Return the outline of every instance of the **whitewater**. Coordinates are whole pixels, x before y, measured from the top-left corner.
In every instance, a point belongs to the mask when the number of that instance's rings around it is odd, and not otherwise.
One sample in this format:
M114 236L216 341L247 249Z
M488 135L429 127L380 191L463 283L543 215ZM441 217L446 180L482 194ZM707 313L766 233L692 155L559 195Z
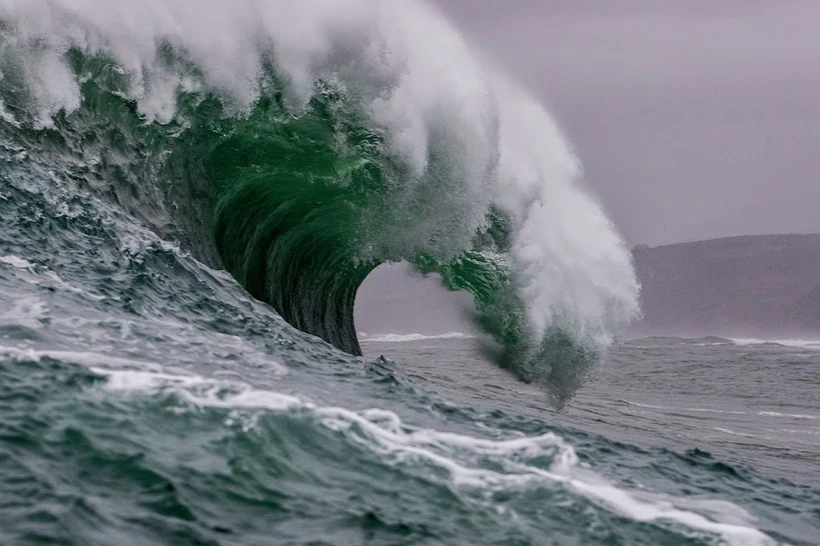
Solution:
M0 0L0 515L2 544L809 544L816 496L779 467L743 471L745 484L716 489L708 484L725 476L724 467L681 444L659 448L614 438L584 416L575 425L562 421L583 396L575 396L604 368L639 309L639 291L629 252L599 203L584 187L580 162L552 118L536 101L478 53L434 7L416 0L196 1L186 0ZM474 299L477 337L462 334L358 336L352 316L358 287L379 264L403 261ZM768 511L738 493L751 486L791 500ZM368 353L375 347L403 348L394 360ZM457 369L456 390L448 390L438 378ZM765 412L814 415L775 407Z
M89 94L103 94L137 106L132 126L117 128L129 133L139 132L144 123L175 127L161 136L179 142L190 132L201 136L196 102L219 101L217 116L234 119L224 154L241 152L243 127L255 122L256 153L238 166L218 157L225 179L212 175L206 182L214 192L217 212L216 239L220 261L248 288L260 266L248 264L250 251L269 252L268 260L278 262L260 284L289 283L291 293L311 291L290 309L279 288L248 289L256 296L269 301L291 322L351 352L356 352L351 310L355 289L372 266L385 261L415 260L421 268L448 272L450 287L472 291L490 314L523 315L512 328L537 347L557 329L577 343L598 351L612 342L637 313L637 286L625 246L600 208L578 185L580 170L573 153L546 112L494 70L479 62L458 34L428 6L418 2L361 1L275 3L113 2L4 2L5 19L13 30L4 40L5 78L13 95L0 102L5 117L38 128L52 127L55 115L67 116L65 131L82 131L70 121L90 106ZM319 237L345 247L345 255L322 248L326 256L306 258L302 250L256 248L267 210L254 220L253 235L241 224L252 199L271 198L270 206L298 206L309 197L313 201L280 228L277 245L319 246ZM347 267L359 270L355 278L320 296L327 277L311 282L271 277L324 275ZM133 150L119 150L128 169L169 170L171 149L162 148L153 159L126 157ZM166 216L188 196L179 194L152 204L152 216ZM343 213L357 227L354 233L342 234L343 226L321 223ZM92 145L79 147L85 161L99 161L104 151ZM240 250L219 248L223 236L245 243ZM288 130L303 134L307 142L277 141ZM320 193L336 202L322 210ZM311 229L310 241L292 232ZM336 304L334 310L317 303L320 298ZM325 155L308 163L302 154ZM135 211L144 215L147 203L139 202ZM133 179L128 184L144 186L151 182ZM279 109L264 103L272 96ZM170 224L171 217L150 220ZM264 182L248 179L266 174ZM363 210L341 211L345 205Z

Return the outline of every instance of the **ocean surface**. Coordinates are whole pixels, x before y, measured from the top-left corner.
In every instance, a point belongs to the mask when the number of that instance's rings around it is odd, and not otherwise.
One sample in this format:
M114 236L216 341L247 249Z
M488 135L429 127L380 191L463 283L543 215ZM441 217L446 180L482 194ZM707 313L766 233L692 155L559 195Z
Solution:
M820 543L820 349L810 342L650 339L618 343L639 312L639 291L627 246L583 183L580 162L546 110L475 51L437 11L421 1L233 0L0 0L0 545L225 545L755 545ZM473 299L476 336L359 336L353 314L357 291L371 270L401 261Z
M285 324L269 307L253 300L226 274L210 269L146 234L116 242L102 225L81 215L71 218L75 237L49 237L41 250L23 244L0 257L0 375L0 544L392 545L562 544L817 544L820 527L820 423L818 377L820 350L810 343L769 343L746 340L653 338L632 341L614 348L560 413L542 387L524 383L486 357L485 345L457 333L436 337L402 335L363 337L364 358L352 357ZM26 218L3 211L3 226L22 221L29 233L50 233L63 216Z

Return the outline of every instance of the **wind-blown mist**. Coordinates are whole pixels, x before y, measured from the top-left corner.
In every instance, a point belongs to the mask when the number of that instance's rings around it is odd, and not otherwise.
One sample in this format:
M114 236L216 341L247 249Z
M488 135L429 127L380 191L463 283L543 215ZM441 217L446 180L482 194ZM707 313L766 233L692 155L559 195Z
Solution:
M0 523L0 544L132 545L155 544L307 545L400 544L599 544L736 545L811 544L819 496L810 486L817 447L807 432L817 422L815 393L805 385L816 361L791 348L741 347L727 340L650 340L609 351L607 373L587 374L637 313L638 287L629 254L598 203L581 187L579 162L546 111L480 58L443 17L422 2L371 0L0 0ZM371 272L399 262L456 298L472 330L356 333L353 304ZM435 305L418 317L431 325L441 318ZM414 308L399 304L393 314L403 320ZM396 286L403 297L416 288Z
M40 165L81 174L86 165L117 165L117 177L87 178L85 184L114 199L169 237L179 239L203 261L227 268L255 297L271 303L288 322L351 353L360 352L352 319L356 290L370 271L382 262L407 260L424 273L439 273L447 289L468 291L475 298L478 324L506 348L505 362L531 380L548 379L569 346L581 361L600 352L622 333L637 312L637 287L628 251L598 204L578 186L580 167L568 144L544 109L477 56L441 16L422 2L368 0L284 2L82 1L1 1L3 90L0 108L12 141L25 142Z

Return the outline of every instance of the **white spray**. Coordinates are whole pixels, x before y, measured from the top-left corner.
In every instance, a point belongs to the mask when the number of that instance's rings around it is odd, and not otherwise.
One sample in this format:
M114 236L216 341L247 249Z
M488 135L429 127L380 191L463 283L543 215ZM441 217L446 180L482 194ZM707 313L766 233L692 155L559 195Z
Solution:
M277 71L287 82L287 103L296 113L308 102L318 77L342 87L375 126L385 129L393 153L400 158L409 174L401 182L401 191L411 196L428 195L431 185L438 190L430 198L429 217L407 233L393 233L390 243L396 258L412 256L422 251L447 258L469 248L474 232L484 225L490 205L497 204L512 218L514 272L535 335L541 335L556 325L582 344L599 350L620 335L638 312L638 288L628 250L599 205L579 186L580 166L565 139L544 109L478 59L458 33L433 9L417 0L136 0L0 0L0 18L9 28L0 39L0 54L14 52L30 92L30 110L40 126L48 126L58 110L75 111L81 104L79 85L64 56L71 47L112 57L131 79L130 95L148 122L166 123L174 117L177 91L205 89L220 94L238 115L248 110L260 94L259 74L266 58L273 57ZM198 80L174 71L159 61L162 46L184 52L202 73ZM430 165L432 148L439 164ZM4 118L11 116L0 102Z

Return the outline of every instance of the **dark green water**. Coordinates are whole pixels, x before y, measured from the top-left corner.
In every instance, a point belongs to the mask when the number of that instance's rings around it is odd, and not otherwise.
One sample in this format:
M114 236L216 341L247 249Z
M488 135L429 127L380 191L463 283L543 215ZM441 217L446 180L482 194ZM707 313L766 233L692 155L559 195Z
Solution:
M290 327L267 306L252 300L228 275L206 268L110 207L31 188L6 178L0 203L4 246L0 263L0 416L0 544L717 544L816 543L819 518L817 375L820 351L776 346L699 345L671 340L636 341L614 351L608 362L562 414L554 412L544 391L520 382L481 358L469 339L385 344L365 342L366 354L387 353L393 360L353 358Z
M283 2L105 2L0 0L0 545L578 545L816 544L820 535L818 355L813 348L655 339L604 350L636 316L638 290L628 253L600 206L577 185L580 170L570 148L542 108L475 59L456 31L421 2L374 3L369 0ZM445 286L472 294L483 341L457 339L396 343L364 342L364 358L352 320L357 287L377 264L401 260L442 276Z

